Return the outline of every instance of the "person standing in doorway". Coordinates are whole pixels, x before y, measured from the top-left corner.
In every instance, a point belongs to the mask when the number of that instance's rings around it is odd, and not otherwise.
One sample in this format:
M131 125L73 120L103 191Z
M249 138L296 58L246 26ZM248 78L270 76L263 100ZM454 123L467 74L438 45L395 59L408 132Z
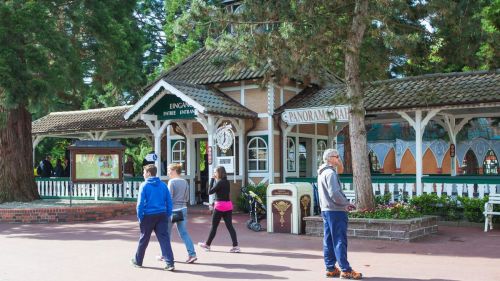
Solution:
M362 274L357 272L352 269L347 259L347 235L348 219L347 212L355 209L354 205L350 204L342 190L336 167L340 165L339 152L335 149L327 149L323 155L324 164L319 167L317 183L318 189L321 212L324 224L324 233L323 244L324 260L326 268L326 277L338 277L346 279L353 279L357 280L362 279ZM338 263L339 267L334 264Z
M227 178L226 169L222 166L217 166L214 172L213 178L215 179L213 186L210 186L209 194L215 194L215 201L210 232L206 242L199 242L198 245L207 251L210 251L210 247L212 242L215 237L220 220L223 219L231 237L233 247L230 250L231 253L239 253L240 249L238 245L236 232L232 224L232 214L233 206L230 197L230 184Z
M142 267L145 252L148 246L151 234L154 231L160 244L162 255L165 259L166 265L164 269L170 271L174 271L174 258L168 233L168 226L172 212L172 201L170 193L166 185L157 176L157 166L150 164L144 167L143 174L145 181L141 186L139 192L139 196L137 200L137 216L139 221L141 233L137 250L135 256L131 261L134 266L138 267Z
M135 177L134 164L134 163L133 159L131 155L127 155L127 159L125 163L124 164L124 176L129 177Z
M184 179L179 176L182 172L182 165L177 163L173 163L167 166L167 174L169 177L168 187L171 195L173 203L173 211L181 211L183 215L183 221L173 222L169 224L169 235L173 234L172 233L172 228L175 223L179 235L183 241L187 250L188 254L188 258L185 263L194 263L197 259L197 257L192 240L187 230L187 220L188 216L187 207L187 203L189 200L189 187L188 182Z

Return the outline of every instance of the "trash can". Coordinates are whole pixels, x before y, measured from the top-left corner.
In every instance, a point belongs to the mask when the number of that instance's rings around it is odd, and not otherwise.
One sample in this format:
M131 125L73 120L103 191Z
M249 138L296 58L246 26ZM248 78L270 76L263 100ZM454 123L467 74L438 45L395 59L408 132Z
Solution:
M270 184L267 188L267 232L286 233L301 234L305 233L305 223L303 220L304 217L312 215L313 207L312 201L313 195L313 189L311 184L302 182L290 183Z

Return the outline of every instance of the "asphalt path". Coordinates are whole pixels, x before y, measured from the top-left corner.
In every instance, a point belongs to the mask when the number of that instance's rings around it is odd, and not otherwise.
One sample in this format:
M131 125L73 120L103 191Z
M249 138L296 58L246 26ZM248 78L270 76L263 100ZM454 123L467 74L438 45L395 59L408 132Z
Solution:
M130 260L134 255L139 234L138 224L134 216L122 217L103 222L64 224L0 224L0 281L16 281L45 280L49 281L108 280L112 281L143 280L169 280L176 281L191 280L325 280L322 254L322 238L288 234L258 233L246 229L245 223L247 216L235 215L234 220L242 252L236 254L228 252L231 247L229 235L222 221L210 252L206 252L197 247L198 261L194 264L186 264L187 252L174 227L173 246L176 263L174 272L162 271L163 265L155 260L155 256L161 252L154 234L147 250L143 268L135 268L130 265ZM413 243L349 239L349 261L354 269L363 273L366 280L431 280L435 281L450 280L500 280L500 229L485 233L479 228L440 227L438 234ZM210 216L205 214L189 214L189 230L195 243L206 240L209 229Z

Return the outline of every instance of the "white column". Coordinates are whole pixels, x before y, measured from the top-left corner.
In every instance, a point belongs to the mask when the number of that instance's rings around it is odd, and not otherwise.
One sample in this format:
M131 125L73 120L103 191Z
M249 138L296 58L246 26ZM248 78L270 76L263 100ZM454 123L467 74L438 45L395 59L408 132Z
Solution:
M238 133L239 145L239 150L238 154L239 158L239 177L240 175L243 183L243 177L245 173L244 172L246 168L246 164L244 160L246 151L244 145L245 120L243 119L238 119L238 125L239 129L237 133Z
M286 181L286 177L288 176L288 165L287 161L288 157L288 141L287 143L288 136L294 125L290 125L286 126L284 122L280 123L282 134L282 144L283 142L282 149L282 168L283 180ZM297 148L297 146L294 147Z
M421 195L422 193L422 184L421 180L422 174L422 137L423 137L422 133L423 131L421 126L422 124L422 111L418 110L415 113L415 125L416 149L416 154L415 158L416 162L416 185L417 195Z
M216 121L213 116L208 115L207 120L207 129L208 141L208 145L211 149L212 164L208 166L209 170L208 169L209 177L210 178L211 178L214 172L217 155L214 138L215 138L215 127ZM209 202L211 205L214 201L214 195L210 195L209 198Z
M166 132L166 159L167 163L171 163L172 161L172 157L171 140L171 131L172 127L170 126L168 126Z
M442 119L438 119L437 121L448 133L450 139L450 143L455 146L455 152L457 149L457 143L456 138L461 129L473 118L469 117L463 118L457 125L455 116L446 114L442 116ZM455 157L451 157L451 176L456 176L457 169L456 164L456 152Z
M161 137L163 133L171 121L169 120L163 121L157 120L156 116L141 114L141 118L150 129L154 137L154 147L155 153L157 157L155 164L158 170L158 176L161 176Z
M408 121L415 131L416 145L416 153L415 157L416 165L416 187L417 195L422 195L422 173L423 169L422 164L422 143L423 133L427 124L430 120L432 118L441 110L435 109L430 111L426 115L422 120L422 110L415 111L415 120L412 119L407 113L403 112L398 112L399 115L403 117L407 121Z
M274 100L275 96L274 89L274 84L269 82L268 87L268 118L267 116L268 122L268 161L269 179L269 183L274 183L274 124L272 117L274 113Z
M33 155L32 156L33 166L35 166L36 165L35 160L35 155L36 147L44 138L44 136L37 136L33 139L32 137L32 142L33 146L32 151Z

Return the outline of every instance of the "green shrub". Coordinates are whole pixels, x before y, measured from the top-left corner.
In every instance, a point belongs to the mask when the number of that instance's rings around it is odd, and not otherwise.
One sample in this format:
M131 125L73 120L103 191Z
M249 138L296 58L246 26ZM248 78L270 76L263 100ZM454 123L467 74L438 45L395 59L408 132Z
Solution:
M261 199L263 202L264 206L266 206L266 199L267 185L265 184L260 184L256 185L250 184L244 188L247 192L252 191L258 195ZM241 193L239 197L238 198L236 203L239 210L245 212L249 212L249 203L247 198Z
M383 205L378 205L374 211L365 211L361 210L356 212L350 212L348 217L355 218L362 218L385 219L409 219L417 217L421 217L422 215L415 207L409 204L403 203L398 202L398 203L387 204Z
M475 198L461 197L458 199L461 203L463 205L464 211L464 216L468 221L473 222L484 222L484 205L488 200L488 196L485 196L483 199L479 198Z
M422 214L427 215L435 215L440 217L445 220L457 220L461 219L462 215L462 209L458 201L453 197L446 195L437 196L436 194L423 194L419 196L415 196L410 199L410 204L416 207Z
M390 203L391 197L391 193L388 192L383 195L376 195L375 198L375 204L378 205L386 205Z

